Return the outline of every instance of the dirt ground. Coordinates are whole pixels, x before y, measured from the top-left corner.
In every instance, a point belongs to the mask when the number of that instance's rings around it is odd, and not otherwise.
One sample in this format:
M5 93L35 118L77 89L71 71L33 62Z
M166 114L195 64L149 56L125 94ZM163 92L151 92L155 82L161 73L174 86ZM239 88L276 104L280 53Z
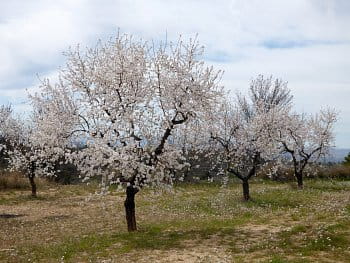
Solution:
M137 195L137 216L139 231L131 234L126 232L123 204L124 193L115 191L108 195L98 195L94 194L98 188L78 185L71 186L49 185L40 191L37 199L30 198L27 191L0 191L0 262L7 262L350 262L350 185L347 181L334 184L326 183L310 182L310 187L302 191L294 190L287 184L271 184L257 183L252 186L253 201L247 203L241 200L240 186L235 184L226 188L204 185L179 187L172 193L147 190Z

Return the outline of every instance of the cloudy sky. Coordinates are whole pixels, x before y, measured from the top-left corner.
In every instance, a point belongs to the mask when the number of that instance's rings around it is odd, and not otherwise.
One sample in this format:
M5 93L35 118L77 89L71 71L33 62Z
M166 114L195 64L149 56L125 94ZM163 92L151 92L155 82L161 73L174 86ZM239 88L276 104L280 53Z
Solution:
M258 74L270 75L287 80L295 98L295 108L299 111L315 112L326 106L334 107L341 111L336 129L336 146L350 149L350 1L346 0L197 0L126 0L122 1L102 0L44 0L28 1L11 0L0 2L0 104L12 103L19 112L27 110L26 101L27 91L34 92L38 85L38 77L54 77L59 67L64 65L65 57L61 54L70 46L80 43L82 47L94 45L98 39L109 39L119 30L146 39L160 40L165 38L176 39L180 34L187 38L199 34L199 40L206 48L205 58L207 63L225 71L223 83L227 89L244 91L248 88L250 80Z

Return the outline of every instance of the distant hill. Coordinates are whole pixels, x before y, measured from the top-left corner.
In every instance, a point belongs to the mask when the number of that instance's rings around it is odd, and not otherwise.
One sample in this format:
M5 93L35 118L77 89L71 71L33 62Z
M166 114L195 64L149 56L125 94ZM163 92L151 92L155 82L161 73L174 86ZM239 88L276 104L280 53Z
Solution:
M332 148L330 152L330 155L324 159L324 162L334 162L338 163L344 161L344 157L347 156L350 151L350 149L342 148Z

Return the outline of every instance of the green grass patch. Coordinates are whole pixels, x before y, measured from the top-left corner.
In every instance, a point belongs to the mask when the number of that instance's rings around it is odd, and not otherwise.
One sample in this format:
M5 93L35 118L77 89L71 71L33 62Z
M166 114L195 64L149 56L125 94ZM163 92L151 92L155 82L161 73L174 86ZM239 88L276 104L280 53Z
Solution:
M308 189L319 190L323 192L331 192L346 191L350 191L350 181L342 180L307 180L306 183L306 188Z
M317 193L304 190L303 191L288 189L275 189L260 193L256 193L252 194L252 200L246 203L246 207L255 207L270 208L274 210L278 209L291 208L295 208L304 205L308 204L317 198Z
M313 262L305 258L299 259L293 259L291 260L285 257L278 255L273 255L271 258L266 261L266 263L304 263Z
M32 260L37 261L48 259L63 259L68 262L75 262L75 258L84 258L86 254L89 255L89 260L106 257L111 253L123 254L136 250L167 250L171 248L184 248L182 241L197 239L199 240L208 238L212 235L216 234L222 236L233 235L236 226L246 221L244 220L212 220L210 221L199 221L195 224L185 221L181 222L177 221L154 225L145 225L140 227L139 231L131 233L124 232L118 233L108 233L100 234L92 233L79 238L68 238L54 245L42 246L32 246L22 249L20 253L30 256Z
M345 206L345 210L350 216L350 204L349 204Z

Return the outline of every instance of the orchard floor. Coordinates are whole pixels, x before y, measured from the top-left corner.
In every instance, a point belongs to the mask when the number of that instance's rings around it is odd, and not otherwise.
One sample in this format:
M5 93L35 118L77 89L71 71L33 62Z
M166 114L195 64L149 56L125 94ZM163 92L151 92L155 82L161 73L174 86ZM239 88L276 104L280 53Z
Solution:
M262 181L256 181L251 184L252 201L243 202L241 198L241 186L237 183L232 183L225 188L212 184L190 184L178 186L171 192L159 192L151 189L143 190L136 196L136 210L139 229L136 233L126 233L123 204L124 194L115 190L107 196L94 195L97 187L84 185L61 186L48 184L39 189L39 196L36 200L28 196L29 192L8 190L0 192L0 262L185 262L350 262L350 181L307 180L303 191L294 189L291 184Z

